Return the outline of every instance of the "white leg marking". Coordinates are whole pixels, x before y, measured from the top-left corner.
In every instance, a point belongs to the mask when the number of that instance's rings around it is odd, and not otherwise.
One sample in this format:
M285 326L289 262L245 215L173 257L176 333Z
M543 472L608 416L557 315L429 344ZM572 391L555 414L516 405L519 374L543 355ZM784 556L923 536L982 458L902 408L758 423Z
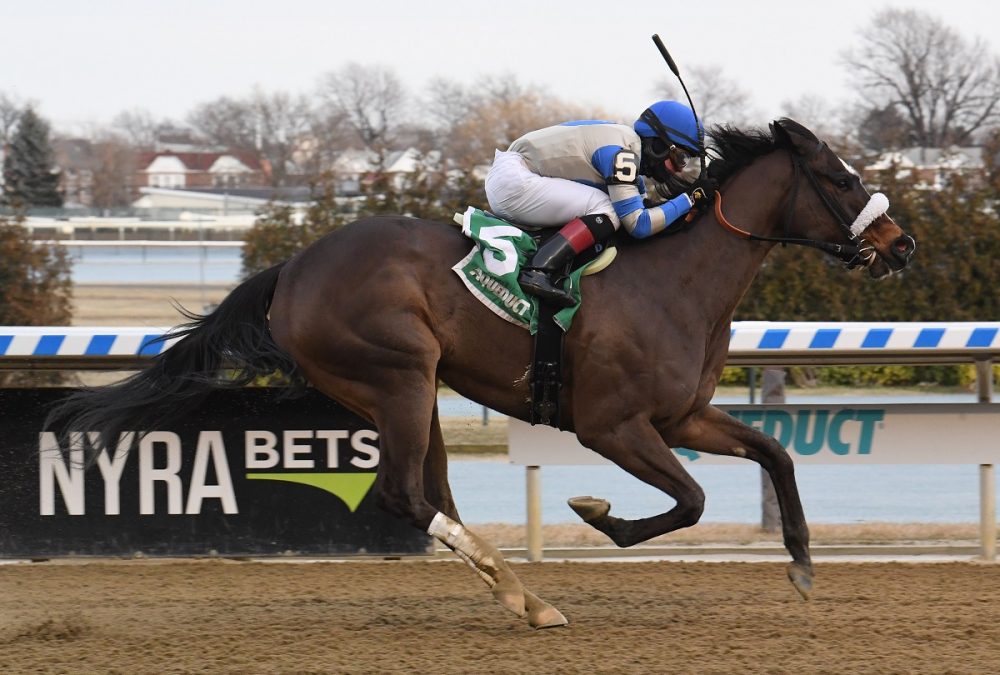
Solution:
M463 525L453 520L439 511L435 516L427 530L429 534L454 550L464 559L478 569L482 565L495 571L500 567L489 552L483 551L476 539Z

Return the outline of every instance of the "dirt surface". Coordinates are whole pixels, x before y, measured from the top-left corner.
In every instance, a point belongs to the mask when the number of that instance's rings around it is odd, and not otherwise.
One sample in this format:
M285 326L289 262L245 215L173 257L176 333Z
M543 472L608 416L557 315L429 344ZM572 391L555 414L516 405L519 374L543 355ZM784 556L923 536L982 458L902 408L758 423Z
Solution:
M73 326L135 326L170 327L183 322L184 318L175 308L176 303L193 312L204 312L227 295L232 286L216 285L197 286L193 285L76 285L73 290Z
M451 673L598 672L619 673L996 673L1000 658L1000 567L975 564L832 564L819 566L815 599L803 603L786 580L783 566L774 564L586 563L515 564L523 583L562 610L572 622L568 627L536 632L493 602L484 585L462 563L421 561L278 564L221 561L169 562L147 560L78 564L41 563L0 566L0 672L382 673L387 672Z
M877 545L914 546L941 545L979 547L979 523L889 523L869 522L845 524L809 524L811 546ZM740 523L700 523L692 527L683 529L649 540L648 545L665 547L674 546L724 545L729 546L767 545L774 547L782 546L781 532L768 532L755 525ZM582 522L542 524L542 540L545 547L614 547L607 536L586 524ZM522 548L527 546L527 530L525 524L489 523L474 525L476 532L500 548Z

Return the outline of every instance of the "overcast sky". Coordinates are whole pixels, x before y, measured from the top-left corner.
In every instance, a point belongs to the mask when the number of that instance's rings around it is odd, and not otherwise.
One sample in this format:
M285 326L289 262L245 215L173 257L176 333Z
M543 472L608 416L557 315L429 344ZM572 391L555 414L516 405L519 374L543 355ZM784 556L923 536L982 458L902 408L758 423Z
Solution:
M982 37L1000 54L1000 6L978 0L902 0L891 3L861 0L816 3L805 0L728 0L645 3L529 0L454 1L217 0L0 0L0 91L36 102L39 112L63 130L107 122L122 110L144 108L157 117L182 121L196 104L224 95L242 96L258 84L267 91L312 92L320 75L351 61L390 66L410 89L418 91L431 76L446 76L468 84L480 75L512 73L523 82L543 86L553 94L624 117L637 115L652 99L654 83L669 74L649 38L654 31L662 36L683 74L694 66L714 65L751 94L765 121L781 113L781 102L811 94L833 102L851 100L851 81L839 55L859 43L858 35L880 8L893 7L926 10L967 38Z

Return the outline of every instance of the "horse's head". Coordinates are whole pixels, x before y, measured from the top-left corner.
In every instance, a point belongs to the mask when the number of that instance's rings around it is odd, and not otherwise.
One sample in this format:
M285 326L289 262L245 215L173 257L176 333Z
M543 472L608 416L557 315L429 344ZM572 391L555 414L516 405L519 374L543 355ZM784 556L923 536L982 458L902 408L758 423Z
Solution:
M782 119L772 123L771 128L776 144L790 151L793 167L793 185L785 216L785 235L811 240L823 250L839 258L852 268L865 266L873 278L879 278L903 269L908 263L915 249L915 240L904 232L887 214L888 199L879 193L872 196L863 186L860 175L805 127L789 119Z

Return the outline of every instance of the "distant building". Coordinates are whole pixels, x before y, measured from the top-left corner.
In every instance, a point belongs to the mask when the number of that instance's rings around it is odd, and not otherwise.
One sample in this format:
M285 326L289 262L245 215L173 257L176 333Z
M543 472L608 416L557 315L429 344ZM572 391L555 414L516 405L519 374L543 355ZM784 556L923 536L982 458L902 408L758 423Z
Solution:
M378 169L379 159L377 154L369 150L348 149L340 153L332 163L331 170L342 185L338 185L338 194L348 195L355 191L360 192L360 185L371 178ZM414 147L391 151L383 159L384 172L392 177L393 184L398 190L403 187L406 177L419 169L435 170L439 168L441 154L437 151L422 153Z
M916 147L887 152L879 156L877 160L868 165L863 172L866 178L870 179L885 171L895 170L897 178L915 177L918 186L927 189L943 189L957 175L976 181L982 177L986 169L982 147L961 147L953 146L948 148L924 148Z
M138 185L142 187L183 189L188 188L229 188L252 187L268 184L269 180L267 164L245 153L233 152L166 152L142 152L138 162Z

